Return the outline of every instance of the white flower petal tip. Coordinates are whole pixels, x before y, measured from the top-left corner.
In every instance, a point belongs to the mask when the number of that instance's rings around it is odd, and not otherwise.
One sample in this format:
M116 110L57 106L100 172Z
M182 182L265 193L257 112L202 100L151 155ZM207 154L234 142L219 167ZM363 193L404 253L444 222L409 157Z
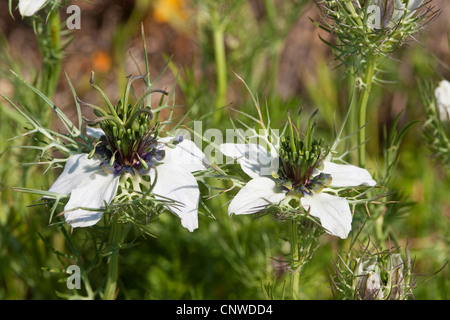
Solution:
M36 12L40 10L47 1L48 0L19 0L19 6L18 4L19 11L22 17L34 15Z
M103 211L99 209L98 211L92 210L77 209L73 210L69 210L64 212L65 220L67 224L74 228L80 228L93 226L99 222L103 215Z
M88 159L88 154L76 154L69 157L65 164L63 172L60 175L50 188L49 191L61 194L69 194L85 180L88 179L91 174L98 172L102 172L99 166L101 162L100 160Z
M319 218L321 224L326 231L331 234L339 237L343 239L347 238L351 228L352 217L348 201L344 198L330 195L326 193L318 193L311 196L307 195L301 198L301 203L305 210L309 211L312 216Z
M92 138L96 139L100 139L105 134L103 130L99 128L95 128L87 126L86 127L86 135Z
M173 202L166 205L167 209L176 214L181 220L181 225L191 232L198 228L198 205L200 193L196 180L192 173L184 168L172 163L162 163L156 167L156 174L154 169L150 171L150 177L152 182L156 177L156 182L153 191L157 199L166 201L173 200Z
M263 209L272 203L278 203L285 198L285 194L278 189L275 182L271 179L262 177L251 180L238 192L229 205L228 210L229 215L235 214L238 215L255 213Z
M119 178L113 175L104 173L99 166L101 161L88 158L88 154L77 154L69 157L61 174L49 189L49 191L61 194L71 195L66 205L64 214L66 222L73 227L86 227L96 224L102 217L104 211L95 211L95 209L99 209L103 208L105 202L109 204L112 200L117 191ZM81 208L88 208L93 210L86 210Z
M176 165L181 166L191 172L200 171L207 169L210 163L206 156L196 144L192 141L188 139L184 139L173 147L165 147L164 145L165 156L163 160L164 163L170 163ZM172 137L167 137L159 140L160 142L167 143L175 139Z
M407 7L409 11L413 11L419 9L419 7L421 7L423 3L423 0L410 0L408 4L408 7Z
M439 112L439 116L442 122L443 121L450 121L450 82L446 80L442 80L439 84L439 85L435 90L435 96L438 107Z
M325 173L330 174L332 178L331 187L353 187L362 185L369 186L375 186L377 183L372 177L370 173L365 169L352 165L347 165L337 164L332 162L324 161L324 167L322 171Z
M219 150L225 156L235 159L240 165L242 169L249 177L254 178L265 176L271 176L273 173L278 171L279 162L277 157L274 156L269 153L266 148L258 144L242 144L227 143L220 145Z

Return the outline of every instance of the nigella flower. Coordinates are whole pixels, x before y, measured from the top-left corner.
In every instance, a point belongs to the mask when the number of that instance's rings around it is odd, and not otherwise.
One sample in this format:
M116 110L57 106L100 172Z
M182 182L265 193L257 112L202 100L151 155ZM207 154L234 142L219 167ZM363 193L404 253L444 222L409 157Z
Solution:
M269 144L270 151L257 144L243 144L225 143L220 146L221 153L232 158L237 159L243 171L252 178L237 194L230 203L228 209L228 214L251 214L259 212L270 204L279 204L288 203L293 199L297 199L306 212L319 219L322 226L328 233L343 238L347 237L351 229L352 216L347 199L326 192L328 187L352 187L361 185L372 186L376 184L367 170L351 165L338 164L325 160L328 152L323 142L307 137L303 140L297 129L291 123L291 135L280 138L279 146ZM272 164L272 169L278 168L268 175L267 164Z
M378 67L374 65L380 57L389 57L409 40L416 39L415 35L424 28L426 24L437 16L439 11L428 5L431 1L415 0L393 0L335 1L315 0L324 15L315 23L335 38L336 42L324 41L332 48L337 60L349 68L353 68L364 81L367 74L366 68Z
M99 139L90 153L73 154L68 158L63 171L48 191L53 193L71 195L64 209L65 221L73 227L86 227L94 225L102 218L105 206L112 202L121 186L130 178L135 190L140 192L141 185L146 185L156 199L164 201L166 208L180 217L182 225L190 231L198 228L198 205L200 193L197 181L192 172L206 169L207 159L201 150L191 141L180 136L174 137L159 137L159 127L153 120L153 114L150 109L142 105L143 97L137 101L135 105L128 104L128 93L115 107L107 100L112 114L107 114L99 108L91 105L101 117L95 122L100 124L100 128L87 127L86 131L89 136ZM146 95L152 92L165 92L157 90L149 90Z
M450 117L450 83L446 80L442 80L439 85L435 90L435 96L438 107L439 112L439 116L442 122L443 121L449 121Z
M19 0L19 6L18 4L19 11L22 16L31 16L33 15L42 8L47 1L48 0Z

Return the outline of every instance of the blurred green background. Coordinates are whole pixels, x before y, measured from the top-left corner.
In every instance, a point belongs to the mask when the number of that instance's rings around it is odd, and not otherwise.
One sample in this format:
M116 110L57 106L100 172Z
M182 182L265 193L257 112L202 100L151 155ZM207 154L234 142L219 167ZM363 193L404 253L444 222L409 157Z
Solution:
M71 1L81 8L81 30L71 30L67 37L72 40L64 51L59 82L52 99L69 116L76 118L75 104L64 71L68 75L80 99L94 104L99 98L89 85L90 71L96 71L96 81L113 101L120 96L128 74L137 74L136 64L144 68L141 23L144 27L152 77L158 76L171 56L171 67L159 80L158 87L171 91L176 82L177 104L190 110L189 120L202 119L204 131L210 128L231 129L230 117L239 116L227 108L208 114L226 105L256 115L251 96L235 74L243 78L252 91L269 110L273 127L283 127L288 109L319 110L319 132L332 142L334 123L340 124L346 109L349 87L342 68L336 68L331 51L318 37L333 40L313 24L310 19L319 19L318 11L312 0L238 0L224 1L202 0L153 0ZM445 0L434 0L433 5L442 11L437 18L383 64L383 79L390 81L374 87L369 106L368 127L368 166L375 175L383 160L384 129L390 130L396 116L401 112L399 128L415 120L421 121L408 131L400 146L398 163L392 174L392 187L407 206L384 221L395 231L402 247L408 244L414 262L417 287L414 292L415 299L448 299L450 291L449 269L446 265L449 257L450 174L441 163L434 160L423 139L421 128L425 115L418 88L419 79L427 79L436 84L443 78L450 79L450 3ZM280 292L287 273L280 261L289 250L281 239L288 227L275 223L268 215L258 219L252 216L228 217L225 205L232 193L205 202L204 212L209 210L216 219L200 214L199 229L192 233L185 230L174 216L166 213L150 226L157 238L137 239L133 246L121 251L119 299L264 299L262 287L273 285ZM69 292L65 282L65 271L73 253L59 227L48 225L49 208L32 205L38 197L12 191L13 186L47 190L59 172L50 171L43 175L45 167L24 166L20 163L35 162L39 155L30 150L12 147L29 143L26 139L6 140L25 132L26 123L2 98L0 108L0 299L56 299ZM12 79L8 71L13 68L31 83L41 70L42 60L33 30L27 20L22 20L16 9L9 15L7 0L0 0L0 92L29 109L31 113L55 129L63 131L56 120L39 107L38 97ZM339 254L348 247L349 241L324 235L316 255L302 272L300 293L302 299L333 299L330 283L330 273ZM76 229L71 236L80 245L95 236L91 231ZM87 266L94 260L95 250L86 245L81 253ZM66 14L64 5L60 10L63 31ZM83 109L83 116L90 118L90 109ZM102 267L91 276L101 278Z

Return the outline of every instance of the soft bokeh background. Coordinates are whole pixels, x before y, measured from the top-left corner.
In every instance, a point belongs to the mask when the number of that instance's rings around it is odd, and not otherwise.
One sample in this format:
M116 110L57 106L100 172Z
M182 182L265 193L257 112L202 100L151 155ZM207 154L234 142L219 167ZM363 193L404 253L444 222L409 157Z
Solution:
M222 1L202 0L166 0L71 1L81 8L81 29L71 31L72 41L65 50L60 80L53 101L71 117L76 117L75 105L64 72L68 75L82 101L97 102L99 98L89 85L90 72L95 70L96 80L113 101L120 96L128 74L137 74L136 65L144 65L140 23L144 26L152 77L159 75L171 56L171 64L157 86L171 91L178 73L177 103L191 109L190 120L198 119L221 106L228 105L255 115L250 95L235 74L239 75L269 108L274 126L283 125L288 109L295 110L301 107L310 111L319 108L320 132L331 140L335 119L338 124L345 111L348 87L341 68L334 69L333 56L318 35L331 39L309 20L320 18L313 1L243 0ZM220 197L206 203L215 220L203 215L199 217L200 228L192 234L182 228L175 216L164 214L152 227L157 238L139 239L133 247L122 251L119 299L264 299L261 287L271 283L282 288L285 271L279 261L287 251L279 237L287 231L268 217L259 219L249 216L229 217L226 212L226 197ZM23 132L25 124L4 100L0 101L0 299L57 299L57 292L66 293L64 257L56 256L54 250L71 254L62 234L55 228L48 225L48 209L32 206L36 196L13 192L12 186L47 189L57 174L40 167L23 167L20 163L35 161L38 156L32 151L10 148L26 142L22 140L5 141ZM419 122L407 133L402 143L394 183L403 201L410 205L388 222L403 245L408 245L415 262L417 287L414 293L416 299L448 299L450 290L449 269L446 265L449 256L450 176L441 164L435 161L424 143ZM450 1L434 0L434 6L442 11L432 23L383 65L388 82L373 89L369 112L378 123L368 123L369 166L374 173L382 156L384 127L389 128L396 116L402 111L399 127L415 120L424 121L424 110L417 87L418 79L430 79L436 84L443 78L450 79ZM8 13L8 0L0 0L0 92L27 107L27 100L37 97L16 86L7 73L11 67L31 82L42 64L32 27L13 9L13 17ZM339 251L345 250L349 242L324 235L316 256L303 271L300 291L302 299L332 299L329 274ZM203 119L203 128L230 128L229 116L236 116L235 112L225 109ZM218 56L214 40L224 36L225 64ZM77 229L72 236L80 242L90 236ZM55 119L45 119L56 129L63 130ZM89 119L91 110L83 108L83 114ZM68 15L61 8L61 22ZM39 116L42 110L31 110Z

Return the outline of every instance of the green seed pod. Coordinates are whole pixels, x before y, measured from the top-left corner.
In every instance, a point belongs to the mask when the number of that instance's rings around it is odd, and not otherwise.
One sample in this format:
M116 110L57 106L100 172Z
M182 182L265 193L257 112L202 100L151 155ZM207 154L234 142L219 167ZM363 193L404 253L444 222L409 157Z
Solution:
M116 105L116 109L117 113L121 113L123 109L123 104L124 100L122 99L121 98L118 102L117 107Z
M112 167L114 166L115 158L115 153L114 153L111 158L109 162L109 166Z
M122 128L120 128L118 132L118 138L121 139L123 138L124 134L124 132Z
M145 124L141 125L139 129L140 137L144 137L147 131L147 128Z
M103 116L101 112L99 110L93 109L93 112L96 116L101 117Z
M132 124L131 129L134 131L138 131L139 129L139 122L135 120Z

